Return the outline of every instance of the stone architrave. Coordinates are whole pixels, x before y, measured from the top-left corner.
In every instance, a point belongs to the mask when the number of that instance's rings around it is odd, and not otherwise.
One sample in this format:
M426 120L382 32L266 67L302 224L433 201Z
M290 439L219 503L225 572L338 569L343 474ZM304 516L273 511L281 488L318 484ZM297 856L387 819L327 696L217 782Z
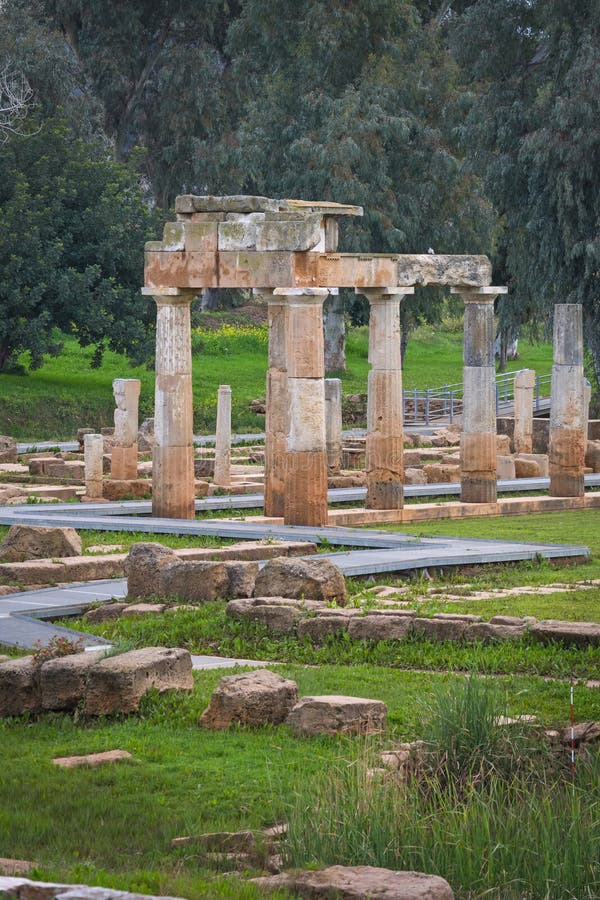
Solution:
M340 379L325 379L325 414L327 463L329 475L339 474L342 464L342 384Z
M193 417L190 306L198 290L173 288L143 288L142 293L153 297L157 306L155 381L155 444L153 450L153 480L152 513L155 517L193 519L195 495L193 453Z
M114 434L115 444L112 451L111 464L111 477L116 480L132 480L137 478L138 448L138 408L141 383L139 379L114 379L113 384L113 390L116 406L114 414Z
M101 499L103 496L103 455L104 443L102 434L86 434L84 437L84 456L85 478L86 497L90 500L95 499Z
M218 389L216 429L215 462L213 482L216 487L229 488L231 484L231 387L227 385L220 385Z
M533 453L533 404L535 381L535 372L527 368L516 373L514 381L514 430L513 445L515 453Z
M366 509L401 509L403 505L403 430L402 407L402 379L400 341L400 303L403 296L414 293L414 288L386 288L356 289L367 297L370 306L369 329L369 360L371 367L368 378L368 393L366 459L367 488Z
M265 456L264 497L264 512L266 516L284 518L287 441L289 429L289 399L286 345L287 321L287 297L275 296L272 290L254 291L267 302L269 335L268 350L268 369L266 379Z
M584 414L583 340L582 309L581 304L557 304L554 308L553 355L549 446L550 496L584 496L584 463L585 457Z
M327 456L326 452L323 329L322 306L329 289L315 288L282 288L274 290L274 295L286 298L288 310L287 315L286 353L289 400L289 428L287 440L284 518L285 524L310 525L326 525L328 521L327 492Z
M461 472L461 501L468 503L494 503L497 497L496 424L494 339L494 301L498 295L508 292L506 287L453 288L451 293L460 293L465 304L464 324L463 377L463 408L460 450Z

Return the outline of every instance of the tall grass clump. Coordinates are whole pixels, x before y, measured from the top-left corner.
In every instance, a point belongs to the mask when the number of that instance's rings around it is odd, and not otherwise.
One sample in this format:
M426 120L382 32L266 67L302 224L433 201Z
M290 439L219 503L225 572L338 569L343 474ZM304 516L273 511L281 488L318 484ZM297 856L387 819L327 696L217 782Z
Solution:
M266 353L268 348L268 327L266 323L258 325L233 325L224 323L216 329L195 328L192 333L192 352L215 356L225 356L248 352Z
M459 899L470 900L483 897L507 900L542 898L589 900L600 895L600 799L598 795L599 752L580 758L575 786L571 783L565 762L538 739L498 723L498 697L482 683L471 677L452 697L447 691L437 696L429 710L426 749L421 761L411 773L383 773L377 766L377 745L367 740L350 746L347 761L340 762L308 784L302 782L291 800L285 865L370 865L437 874L447 879ZM484 721L476 721L479 710Z

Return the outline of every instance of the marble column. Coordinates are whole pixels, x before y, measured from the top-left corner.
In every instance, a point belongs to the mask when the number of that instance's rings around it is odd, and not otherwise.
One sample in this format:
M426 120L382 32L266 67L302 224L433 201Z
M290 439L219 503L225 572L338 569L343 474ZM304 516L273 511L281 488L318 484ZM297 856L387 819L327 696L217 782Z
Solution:
M287 298L286 356L289 403L289 428L287 440L284 516L285 524L312 525L326 525L328 521L327 492L327 463L325 425L324 358L323 335L323 303L329 292L321 288L282 288L274 290L274 296Z
M283 518L285 505L285 493L287 438L289 430L289 401L286 347L287 317L287 298L283 296L274 296L273 290L254 290L255 294L267 301L269 334L268 351L268 367L266 379L265 454L264 493L264 512L266 516Z
M583 359L582 311L581 304L557 304L554 308L553 363L552 374L549 449L550 495L559 497L580 496L584 495L584 392Z
M116 407L114 414L114 432L115 444L113 448L111 459L111 478L118 480L129 480L137 478L138 453L137 439L138 435L138 408L141 383L139 379L115 379L112 384Z
M215 460L214 476L213 481L215 486L228 489L231 485L231 387L227 385L220 385L218 389L216 427Z
M152 514L156 517L193 519L195 494L194 477L193 418L190 307L197 290L172 288L144 288L142 293L153 296L157 306L155 379L155 444L153 450L153 481Z
M326 443L328 474L333 475L339 474L342 464L342 384L340 379L334 378L325 380L325 417Z
M400 303L403 296L413 294L415 288L383 288L355 289L367 297L370 306L369 329L369 360L371 367L368 377L368 389L366 461L367 492L366 509L401 509L403 505L403 430L402 407L402 379L400 341Z
M533 406L535 382L535 372L529 369L525 369L516 373L514 381L514 426L513 447L515 453L533 453Z
M451 293L459 293L464 300L463 399L462 428L460 448L461 476L461 501L468 503L491 503L497 500L496 424L494 338L494 300L499 294L508 292L506 287L453 288Z
M102 434L88 434L84 435L84 469L86 497L87 500L101 499L103 496L103 457L104 443Z

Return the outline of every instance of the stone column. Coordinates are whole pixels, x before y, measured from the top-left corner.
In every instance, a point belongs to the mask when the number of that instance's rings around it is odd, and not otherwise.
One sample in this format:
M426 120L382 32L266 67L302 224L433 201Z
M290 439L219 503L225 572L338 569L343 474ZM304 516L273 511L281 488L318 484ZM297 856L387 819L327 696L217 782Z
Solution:
M289 429L289 400L286 346L287 320L287 297L275 296L273 290L253 291L267 301L268 310L269 343L268 348L268 369L266 379L265 456L264 487L264 512L266 516L284 518L285 494L287 439Z
M227 488L231 487L231 387L227 385L220 385L218 389L217 407L215 452L214 485L218 487Z
M325 379L325 420L328 475L334 475L339 474L342 464L342 400L341 379Z
M514 430L513 445L515 453L533 453L533 405L535 381L535 372L527 368L516 373L514 381Z
M584 385L583 389L584 393L584 423L583 421L584 429L584 457L587 450L589 423L589 410L591 399L591 384L588 380L584 378Z
M193 420L190 305L197 291L193 289L163 288L143 288L142 293L153 296L157 306L155 381L155 444L153 450L153 481L152 516L159 517L193 519L195 498L193 452Z
M368 389L366 461L367 492L366 509L401 509L403 505L403 430L402 407L402 379L400 341L400 303L403 296L414 293L414 288L383 288L355 289L367 297L370 306L369 329L369 360L371 367L368 377Z
M553 363L551 386L551 402L549 448L550 496L582 496L584 492L584 393L583 360L582 311L581 304L557 304L554 308Z
M102 499L103 495L103 457L104 443L102 434L88 434L84 435L84 457L86 500Z
M326 526L328 519L327 494L327 463L325 429L323 322L322 307L329 290L320 288L281 288L274 291L274 296L286 298L288 308L287 319L286 352L289 400L289 429L287 441L284 517L285 524Z
M491 503L497 500L496 423L494 341L494 300L499 294L508 292L505 287L484 287L464 288L452 288L452 293L460 293L465 303L464 326L463 407L460 451L461 471L461 501L468 503Z
M138 433L138 406L141 383L139 379L114 379L113 384L113 390L116 406L114 414L114 432L115 444L112 452L111 463L111 478L118 480L129 480L137 478L138 451L137 441Z

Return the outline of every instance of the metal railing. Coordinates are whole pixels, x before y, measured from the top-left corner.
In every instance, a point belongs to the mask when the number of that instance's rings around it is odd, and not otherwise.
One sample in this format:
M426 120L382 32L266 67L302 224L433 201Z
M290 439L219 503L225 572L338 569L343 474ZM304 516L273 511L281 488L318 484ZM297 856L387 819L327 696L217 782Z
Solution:
M451 423L462 414L464 386L462 382L434 388L403 390L403 417L405 424L429 424L439 421L445 420ZM516 372L496 373L496 414L501 415L511 410L514 402L514 383ZM534 414L547 407L550 394L551 375L536 376L534 390Z

